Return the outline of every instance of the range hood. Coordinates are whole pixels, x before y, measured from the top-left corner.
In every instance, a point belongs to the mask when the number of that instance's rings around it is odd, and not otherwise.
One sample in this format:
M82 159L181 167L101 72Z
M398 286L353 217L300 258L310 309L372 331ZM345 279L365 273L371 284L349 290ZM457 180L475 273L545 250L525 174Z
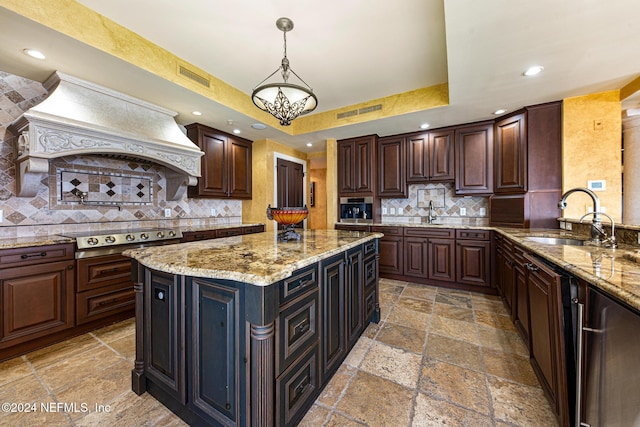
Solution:
M42 180L49 172L49 159L70 155L103 155L149 161L166 166L167 200L180 200L188 186L195 185L200 174L200 157L204 154L182 131L174 119L177 113L84 80L56 71L43 84L50 94L44 101L28 110L7 129L13 137L16 160L16 171L17 195L21 197L31 197L36 195Z

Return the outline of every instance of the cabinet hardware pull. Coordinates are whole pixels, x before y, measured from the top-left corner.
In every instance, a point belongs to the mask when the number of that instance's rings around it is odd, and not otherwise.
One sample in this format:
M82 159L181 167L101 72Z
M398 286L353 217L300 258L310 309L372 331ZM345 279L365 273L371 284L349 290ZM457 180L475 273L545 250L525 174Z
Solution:
M294 327L294 334L297 333L301 333L299 334L306 332L309 328L309 326L308 319L306 318L304 319Z
M306 386L310 384L309 378L305 376L302 380L295 388L295 395L296 397L301 395L304 391L306 387Z
M74 266L72 265L68 265L67 268L69 270L73 270L74 268Z
M106 301L100 301L102 302L98 303L98 306L103 306L110 303L114 303L118 302L118 298L113 298L113 299Z
M105 273L116 272L120 269L117 267L114 268L102 270L102 273Z
M21 255L21 259L26 259L36 257L46 257L47 253L48 252L42 252L38 254L25 254Z

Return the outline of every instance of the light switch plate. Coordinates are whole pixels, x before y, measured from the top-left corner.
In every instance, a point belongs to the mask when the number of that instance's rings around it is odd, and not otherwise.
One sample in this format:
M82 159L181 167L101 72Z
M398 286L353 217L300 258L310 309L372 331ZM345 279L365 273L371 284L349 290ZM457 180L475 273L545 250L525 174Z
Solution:
M485 216L486 214L486 208L480 208L479 211L480 216Z
M390 215L395 215L395 207L394 209L393 207L389 209L390 213Z
M398 215L403 215L403 208L398 208Z
M0 210L0 223L2 223L4 219L3 210Z
M171 216L171 209L169 208L165 208L164 211L164 216L168 218L169 217Z
M568 222L565 223L565 228L567 231L571 231L572 229L572 224Z
M382 213L383 215L387 215L387 208L385 207L382 208Z
M460 208L460 215L462 216L466 216L466 208Z

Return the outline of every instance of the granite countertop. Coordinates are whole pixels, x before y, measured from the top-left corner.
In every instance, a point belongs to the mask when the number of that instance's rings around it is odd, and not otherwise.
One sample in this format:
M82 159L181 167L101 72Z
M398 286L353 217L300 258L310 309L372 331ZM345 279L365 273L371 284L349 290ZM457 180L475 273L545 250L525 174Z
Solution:
M266 286L290 276L296 270L324 259L383 235L379 233L357 232L330 230L308 230L301 232L302 237L299 241L279 242L275 231L202 241L129 250L125 251L124 255L132 257L146 267L169 273L189 276L231 280L249 283L259 286Z
M45 235L43 236L33 236L9 238L4 238L0 239L0 249L14 249L18 248L42 246L71 243L76 243L74 238L63 237L58 235Z

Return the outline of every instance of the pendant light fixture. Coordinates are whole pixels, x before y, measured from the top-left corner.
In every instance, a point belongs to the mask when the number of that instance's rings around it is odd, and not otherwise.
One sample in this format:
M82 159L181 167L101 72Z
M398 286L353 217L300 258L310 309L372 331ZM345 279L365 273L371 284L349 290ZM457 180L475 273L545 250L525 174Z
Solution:
M283 31L284 37L284 55L280 67L267 77L253 90L252 99L255 105L262 110L269 113L279 120L282 126L288 126L295 118L313 111L317 105L317 99L313 92L312 88L297 75L290 66L287 54L286 33L292 30L294 26L293 21L288 18L283 17L276 20L276 25L279 30ZM280 70L283 82L279 83L265 83L274 75ZM292 73L304 86L289 83L288 80Z

